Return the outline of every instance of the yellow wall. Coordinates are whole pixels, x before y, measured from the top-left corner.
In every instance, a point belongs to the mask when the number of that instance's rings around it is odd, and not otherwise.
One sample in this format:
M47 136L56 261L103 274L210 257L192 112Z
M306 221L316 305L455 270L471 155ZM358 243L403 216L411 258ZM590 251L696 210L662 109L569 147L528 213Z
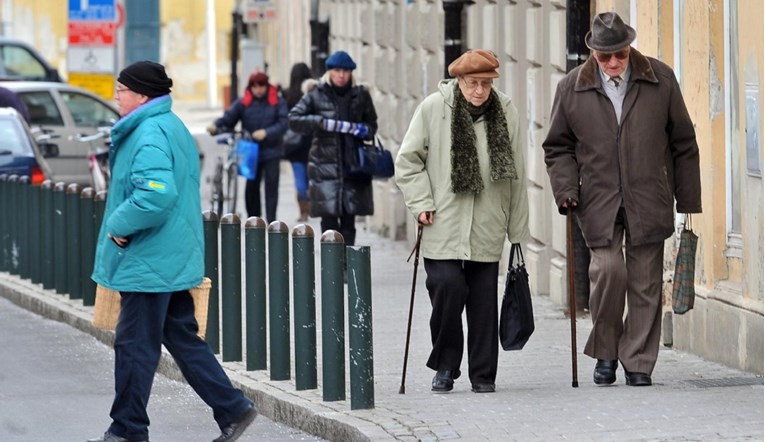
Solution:
M4 8L5 2L0 3L3 25L8 27L6 34L10 37L22 40L32 45L54 66L58 68L61 74L66 74L66 49L68 45L67 29L68 19L68 2L59 0L17 0L10 2L10 10Z

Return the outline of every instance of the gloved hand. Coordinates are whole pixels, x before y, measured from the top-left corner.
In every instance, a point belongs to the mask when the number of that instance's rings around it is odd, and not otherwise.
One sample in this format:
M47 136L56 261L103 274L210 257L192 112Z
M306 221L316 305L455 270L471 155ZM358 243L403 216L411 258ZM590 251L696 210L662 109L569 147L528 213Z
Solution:
M265 129L259 129L252 132L252 138L256 141L261 141L266 138L267 134L267 133Z
M352 123L353 128L352 129L350 133L354 136L361 139L366 138L369 134L369 128L366 124L360 123Z
M214 124L210 124L212 125L207 126L206 131L211 135L216 135L218 132L218 128Z

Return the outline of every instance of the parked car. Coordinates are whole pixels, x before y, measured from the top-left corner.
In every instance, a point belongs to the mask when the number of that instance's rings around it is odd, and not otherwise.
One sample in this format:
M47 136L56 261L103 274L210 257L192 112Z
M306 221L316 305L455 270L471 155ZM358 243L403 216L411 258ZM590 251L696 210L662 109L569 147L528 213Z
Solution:
M4 37L0 37L0 80L33 81L42 81L63 82L62 78L56 68L52 67L44 57L30 45L20 40Z
M29 176L32 184L38 185L51 176L46 162L42 157L49 156L55 156L57 152L56 146L45 143L38 145L33 135L20 114L12 108L0 108L0 174Z
M18 94L26 106L30 116L30 127L37 136L50 135L49 142L57 145L60 155L46 159L53 174L52 180L85 185L92 185L90 176L89 161L90 154L104 149L111 127L119 118L119 114L113 103L107 101L85 89L63 83L47 82L0 82L0 86L7 88ZM91 137L102 132L103 137Z

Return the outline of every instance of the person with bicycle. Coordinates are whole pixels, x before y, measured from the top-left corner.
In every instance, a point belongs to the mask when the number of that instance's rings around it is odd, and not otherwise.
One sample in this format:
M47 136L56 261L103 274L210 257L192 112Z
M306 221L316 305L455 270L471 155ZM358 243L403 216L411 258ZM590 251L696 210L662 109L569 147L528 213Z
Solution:
M172 110L171 88L173 84L163 65L149 61L139 61L124 68L118 76L115 98L121 117L112 129L111 164L112 179L97 243L92 280L121 294L121 310L114 337L115 366L114 370L115 394L110 413L112 422L103 436L87 442L149 441L149 417L146 409L163 344L173 357L187 382L211 409L222 433L215 442L235 441L257 416L258 412L251 400L232 384L209 345L197 335L199 327L194 315L193 299L188 290L202 283L204 275L204 245L200 191L200 164L196 142L184 124Z
M286 102L279 94L277 88L269 83L269 76L263 72L257 71L250 75L247 85L242 97L234 102L221 118L208 127L208 131L211 135L232 130L240 122L243 131L260 145L257 171L254 179L248 179L245 188L245 202L248 216L262 216L260 189L261 180L265 177L265 196L266 218L269 223L276 220L276 215L278 200L280 161L283 155L281 147L282 138L287 129L288 121L287 116L288 112Z
M327 72L321 78L317 87L302 97L289 113L290 126L295 132L313 135L308 165L310 208L310 215L321 217L321 231L336 230L342 234L346 245L355 245L355 216L372 215L374 211L371 177L349 176L345 173L344 158L352 154L362 139L374 139L377 128L377 114L368 88L357 84L352 72L357 65L345 51L337 51L326 59Z

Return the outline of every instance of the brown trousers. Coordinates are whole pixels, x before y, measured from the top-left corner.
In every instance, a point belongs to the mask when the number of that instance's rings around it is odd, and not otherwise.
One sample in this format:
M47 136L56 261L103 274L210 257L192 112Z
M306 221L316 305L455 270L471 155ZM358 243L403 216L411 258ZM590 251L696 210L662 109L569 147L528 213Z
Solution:
M624 210L620 209L614 228L613 243L608 247L591 248L591 260L589 270L591 289L589 306L593 323L593 327L584 350L585 354L597 359L620 360L625 369L631 372L651 374L657 359L660 339L662 304L663 242L640 245L631 245L628 224ZM625 315L625 298L628 309ZM624 239L624 252L622 247Z

